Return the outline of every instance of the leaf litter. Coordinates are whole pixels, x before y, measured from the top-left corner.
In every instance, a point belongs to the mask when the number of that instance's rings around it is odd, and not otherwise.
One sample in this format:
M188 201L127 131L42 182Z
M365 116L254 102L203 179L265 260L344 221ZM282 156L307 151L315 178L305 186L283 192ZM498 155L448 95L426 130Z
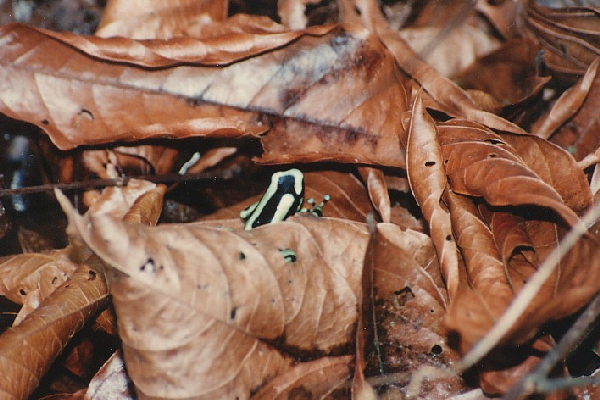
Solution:
M306 170L306 196L315 204L329 195L322 217L303 214L244 233L238 212L255 201L244 186L172 184L168 187L130 179L126 187L87 192L83 197L89 210L81 217L64 196L56 194L69 220L67 250L6 256L1 263L3 295L24 305L14 326L4 333L1 362L7 373L0 383L8 398L28 398L78 330L94 321L95 330L118 335L123 347L83 388L53 391L58 398L131 398L133 386L139 398L364 398L372 396L438 398L512 393L555 346L554 329L581 309L598 291L598 230L592 217L583 233L580 217L594 207L592 177L599 144L594 110L598 56L591 8L550 10L525 1L523 8L499 17L494 6L478 4L488 21L457 2L447 4L448 17L439 19L431 5L407 6L416 19L397 18L408 25L393 29L374 1L339 1L339 24L307 26L303 13L330 12L333 8L302 1L280 2L281 25L266 17L227 13L228 2L184 2L179 9L156 0L142 6L111 0L95 37L12 24L1 26L0 112L40 127L43 154L53 161L49 181L140 176L205 171L275 170L254 164L294 164ZM436 38L462 16L461 27L491 37L484 27L491 22L506 44L490 56L482 41L473 65L454 72L455 82L418 57L410 37ZM187 191L217 204L217 212L193 223L158 224L165 196ZM564 48L570 65L533 55L539 46ZM448 375L450 368L462 372L482 346L472 373ZM413 198L413 209L403 208L397 200L403 192ZM522 33L508 28L506 18L521 19ZM548 40L548 32L559 32L575 42ZM493 80L521 68L521 79ZM512 312L499 337L496 323ZM365 225L369 212L382 222ZM459 41L448 41L447 48L460 46ZM22 367L35 373L18 376ZM430 380L419 389L420 376ZM118 320L115 334L112 307Z

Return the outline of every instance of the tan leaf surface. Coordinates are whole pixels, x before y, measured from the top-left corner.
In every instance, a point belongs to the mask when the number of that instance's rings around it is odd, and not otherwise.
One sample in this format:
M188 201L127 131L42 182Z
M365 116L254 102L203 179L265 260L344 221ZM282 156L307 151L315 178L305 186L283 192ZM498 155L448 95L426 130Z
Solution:
M574 224L578 219L577 215L566 205L557 190L545 182L531 169L523 161L516 151L508 143L488 129L468 121L457 119L438 125L446 172L452 188L457 193L474 196L483 197L487 203L497 206L535 205L552 209L569 224Z
M74 334L83 327L84 323L106 305L108 298L108 292L103 274L96 266L82 264L73 275L70 280L57 289L55 293L44 302L16 327L10 328L0 336L0 368L3 372L0 376L0 392L4 399L23 399L28 397L38 385L41 379Z
M0 258L0 294L5 296L14 302L23 305L13 324L17 325L30 313L38 307L41 302L49 296L64 282L70 277L78 266L69 260L69 250L56 250L43 253L35 253L14 255Z
M413 104L412 115L408 133L407 156L407 173L411 188L425 218L428 222L432 239L438 255L448 291L450 299L454 298L459 285L458 266L456 244L453 239L449 212L441 205L442 195L446 186L446 173L436 127L432 119L424 109L419 95Z
M324 357L314 361L310 362L299 363L281 375L275 378L267 384L251 398L254 400L283 400L299 398L300 399L324 399L347 380L350 376L350 364L352 360L352 356L345 356L341 357Z
M242 398L247 398L250 390L288 369L292 359L264 342L279 338L284 347L308 350L330 350L348 343L351 339L356 318L356 294L367 237L363 227L338 220L304 217L240 233L206 227L197 224L162 226L151 228L123 224L107 216L87 215L84 220L68 212L89 245L118 271L111 282L111 290L119 322L119 329L129 373L141 394L160 398L205 396L215 398L236 394ZM285 248L295 251L295 261L286 261L282 252ZM167 388L166 381L175 383L177 390ZM199 383L197 376L205 377Z
M205 0L201 1L193 0L124 0L112 0L108 2L99 26L96 32L97 36L103 37L120 36L135 39L167 39L178 36L183 36L189 34L189 29L209 22L222 20L226 18L228 5L226 1L220 0Z
M0 110L10 116L36 124L46 131L58 147L66 149L83 144L97 144L117 140L137 140L150 137L185 137L193 135L227 137L260 134L268 128L253 111L261 111L273 115L273 130L263 138L264 153L263 162L279 162L328 160L375 163L393 166L404 166L403 151L396 144L401 127L399 110L405 110L406 95L393 59L376 39L357 27L318 27L292 33L272 34L249 34L247 42L226 34L209 40L239 52L233 57L205 55L199 48L208 44L195 39L164 41L135 41L121 38L107 39L53 33L17 25L9 25L0 29L5 67L1 70L12 79L0 77L7 85L0 97ZM28 102L16 101L27 92ZM61 63L46 61L50 54ZM17 89L7 82L21 81Z

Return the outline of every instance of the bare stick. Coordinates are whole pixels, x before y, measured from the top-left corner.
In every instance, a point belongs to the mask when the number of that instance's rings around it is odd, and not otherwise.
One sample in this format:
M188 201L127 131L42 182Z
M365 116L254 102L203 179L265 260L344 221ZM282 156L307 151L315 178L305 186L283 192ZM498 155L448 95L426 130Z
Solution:
M554 349L548 353L536 368L502 397L502 400L516 400L527 394L553 391L570 386L580 386L584 384L589 384L600 383L600 377L589 377L593 379L579 378L555 379L546 379L552 369L560 360L564 359L573 346L586 334L590 325L593 324L600 313L600 294L597 294L586 309L563 337Z
M156 183L172 183L199 180L199 181L214 180L225 180L230 179L237 175L239 171L229 169L222 172L203 173L195 173L183 175L177 174L155 175L147 175L135 177L123 177L111 179L100 179L68 183L63 183L47 184L27 187L14 189L0 189L0 197L31 194L58 189L63 191L70 190L90 189L95 187L116 186L126 186L131 179L142 179Z

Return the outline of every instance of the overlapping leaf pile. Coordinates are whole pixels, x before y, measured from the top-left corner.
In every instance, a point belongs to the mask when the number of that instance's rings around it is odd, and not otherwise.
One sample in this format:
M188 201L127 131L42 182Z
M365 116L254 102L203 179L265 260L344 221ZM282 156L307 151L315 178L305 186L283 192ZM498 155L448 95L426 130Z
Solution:
M69 248L51 253L10 256L0 262L0 293L24 305L15 324L0 340L0 391L9 398L27 398L77 330L106 306L110 292L122 346L78 393L57 398L129 398L128 378L140 399L280 398L346 397L354 360L352 356L358 319L374 337L367 341L368 373L415 372L419 365L449 366L482 339L567 233L597 201L600 184L600 134L598 113L600 11L593 8L550 10L530 2L477 5L500 36L488 40L495 52L479 58L464 71L445 71L454 81L432 68L439 60L422 60L403 39L408 33L394 29L375 1L338 1L339 23L307 27L307 1L280 1L281 25L268 18L241 14L227 17L227 1L140 2L111 1L96 36L61 33L21 24L0 25L0 113L38 126L50 141L44 147L57 177L66 182L76 176L117 178L129 175L239 170L251 164L295 164L306 171L306 197L331 196L323 218L305 214L245 232L237 216L256 196L220 210L195 223L157 224L167 187L133 179L125 188L85 193L88 211L81 217L61 193L56 194L69 220ZM542 328L579 311L600 289L600 232L591 226L566 256L477 371L481 387L488 394L503 393L539 362L539 351L553 348L553 339ZM449 398L468 387L459 377L442 377L423 389L421 398ZM408 11L417 16L412 29L436 23L433 2ZM97 329L115 335L113 315L106 311L95 319ZM553 75L540 76L538 49L546 47L546 64ZM417 202L419 213L400 206L394 198ZM549 49L561 48L569 62L563 65ZM364 224L370 211L378 214L382 223ZM568 45L547 38L560 31ZM447 12L461 11L460 2L449 2ZM404 388L406 382L398 377L384 381ZM215 203L228 206L227 191ZM357 395L361 371L356 371L354 391ZM543 97L544 90L557 96L550 102ZM86 171L76 170L75 154ZM444 32L445 20L431 31Z

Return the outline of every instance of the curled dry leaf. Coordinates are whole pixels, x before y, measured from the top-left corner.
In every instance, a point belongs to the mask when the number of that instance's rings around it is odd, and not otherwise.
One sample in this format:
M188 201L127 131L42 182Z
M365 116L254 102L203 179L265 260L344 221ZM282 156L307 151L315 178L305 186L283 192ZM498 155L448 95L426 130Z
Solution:
M351 339L356 318L356 294L367 237L363 226L338 220L304 217L239 233L195 224L152 227L127 225L104 215L79 217L63 203L83 238L97 253L117 270L111 280L111 291L119 323L119 329L129 373L141 395L159 397L202 397L216 398L234 395L247 398L251 390L289 369L293 359L267 343L278 339L282 348L328 351L348 343Z
M77 269L77 265L69 260L69 250L56 250L43 253L37 253L13 255L0 258L0 294L17 303L23 305L13 324L17 325L30 313L38 307L40 303L54 292Z
M105 143L116 140L138 140L151 137L186 137L194 135L221 137L257 136L268 129L267 123L273 123L273 130L261 140L265 149L262 162L284 162L329 160L372 163L403 167L403 150L396 145L401 126L399 110L405 110L406 93L393 59L376 38L355 26L314 27L303 31L261 34L224 35L202 41L190 38L180 38L164 41L137 41L121 38L106 39L54 33L14 24L0 28L0 53L5 66L0 70L1 82L20 82L18 87L7 84L0 97L0 110L13 118L26 120L43 128L59 148L68 149L78 145ZM258 111L269 114L260 122ZM20 100L27 95L27 105Z
M382 222L390 222L391 218L391 206L387 184L384 173L381 169L370 167L359 167L358 170L364 182L366 182L370 199L376 209L381 217Z
M481 197L490 205L499 206L533 205L551 209L566 222L572 226L578 219L577 214L567 206L556 189L545 182L524 162L517 152L503 138L482 126L465 120L455 119L438 126L444 162L450 185L456 193Z
M425 110L419 94L413 103L412 115L408 131L407 148L407 172L410 185L414 195L430 228L431 236L439 258L443 274L445 278L450 299L454 298L459 284L457 251L452 232L449 213L441 204L443 193L446 187L447 179L436 127L432 119Z
M32 313L17 326L9 329L0 337L0 368L3 372L0 377L0 392L4 399L25 399L33 392L46 372L74 334L81 329L87 320L96 315L108 302L108 291L102 270L90 265L81 264L69 281L63 284Z

